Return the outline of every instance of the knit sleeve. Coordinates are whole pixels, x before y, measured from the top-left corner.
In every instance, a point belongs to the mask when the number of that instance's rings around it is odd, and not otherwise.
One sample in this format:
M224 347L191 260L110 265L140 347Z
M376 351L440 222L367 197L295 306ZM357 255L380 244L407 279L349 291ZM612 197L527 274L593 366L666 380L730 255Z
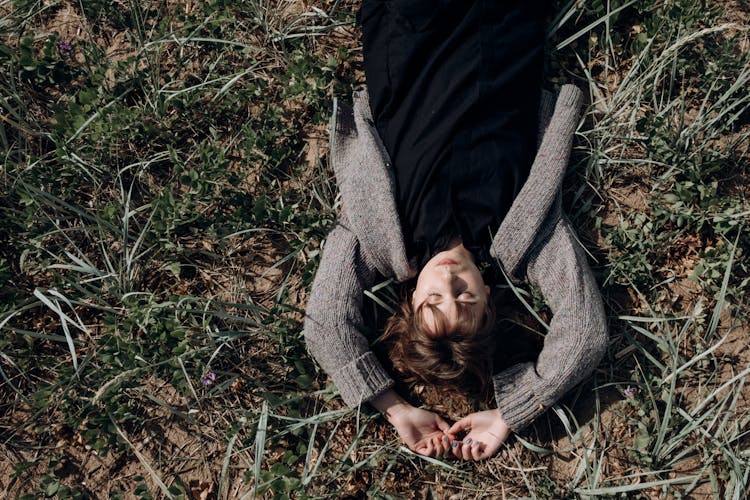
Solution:
M328 236L324 245L322 259L314 280L304 322L304 335L309 352L333 381L347 405L351 407L370 400L392 386L393 382L373 353L363 332L362 308L363 292L372 285L375 275L375 266L368 261L356 237L346 226L346 220L338 223Z
M605 314L599 290L582 250L573 235L566 218L561 217L545 240L533 248L527 269L527 277L529 282L539 287L552 311L553 315L543 348L536 362L517 364L493 377L497 405L505 421L512 430L517 431L523 428L553 404L575 385L591 374L605 353L608 343L608 334Z
M531 248L539 241L547 236L547 232L554 227L549 221L554 222L560 213L560 189L569 161L573 139L579 121L583 95L579 89L572 85L565 85L560 90L554 104L554 111L550 117L552 99L548 93L543 94L540 117L543 136L528 178L501 224L493 240L490 250L491 255L499 259L510 278L516 281L522 280L524 264L528 259Z

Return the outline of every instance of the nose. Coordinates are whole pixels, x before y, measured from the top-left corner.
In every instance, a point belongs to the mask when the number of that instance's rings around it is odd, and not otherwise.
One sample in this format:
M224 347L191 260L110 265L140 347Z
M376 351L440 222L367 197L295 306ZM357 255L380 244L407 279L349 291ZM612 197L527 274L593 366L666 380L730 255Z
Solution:
M458 285L458 281L457 276L454 272L449 269L445 269L441 276L441 278L444 284L448 289L451 294L453 293Z
M454 276L454 274L450 267L451 266L444 266L440 269L442 269L442 274L441 276L444 281L448 282L453 280Z

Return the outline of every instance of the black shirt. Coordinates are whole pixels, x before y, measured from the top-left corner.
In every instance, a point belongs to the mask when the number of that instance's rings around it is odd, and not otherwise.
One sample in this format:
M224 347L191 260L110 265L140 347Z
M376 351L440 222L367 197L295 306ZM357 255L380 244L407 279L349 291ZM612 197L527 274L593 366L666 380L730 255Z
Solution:
M364 64L373 119L393 163L397 192L397 203L408 257L417 257L420 268L454 238L460 238L479 260L485 260L491 239L528 175L536 146L537 122L543 61L545 1L437 0L364 0L360 14L363 31Z

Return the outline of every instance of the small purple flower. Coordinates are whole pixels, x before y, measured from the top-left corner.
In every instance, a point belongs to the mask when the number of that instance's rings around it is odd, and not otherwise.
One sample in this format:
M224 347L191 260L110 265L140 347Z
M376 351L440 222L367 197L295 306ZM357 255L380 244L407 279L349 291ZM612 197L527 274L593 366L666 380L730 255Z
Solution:
M71 54L72 50L72 45L69 43L63 40L59 40L57 43L57 47L60 53L64 56L68 56Z
M216 374L212 371L208 370L201 378L201 382L204 387L206 387L210 386L215 382L216 378Z
M632 387L628 386L623 390L623 394L628 398L632 398L636 396L639 392L639 389L636 387Z

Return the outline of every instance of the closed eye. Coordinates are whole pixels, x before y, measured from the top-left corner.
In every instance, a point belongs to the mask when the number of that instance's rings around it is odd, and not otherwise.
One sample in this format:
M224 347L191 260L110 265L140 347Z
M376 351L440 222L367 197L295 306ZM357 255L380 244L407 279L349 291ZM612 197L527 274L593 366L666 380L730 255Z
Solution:
M458 302L464 303L472 305L477 303L476 295L470 292L466 291L456 293L455 297ZM435 292L428 292L426 301L431 304L437 304L441 303L443 297L441 293Z
M475 298L474 294L470 292L465 291L460 293L457 297L458 299L465 300L471 300Z

